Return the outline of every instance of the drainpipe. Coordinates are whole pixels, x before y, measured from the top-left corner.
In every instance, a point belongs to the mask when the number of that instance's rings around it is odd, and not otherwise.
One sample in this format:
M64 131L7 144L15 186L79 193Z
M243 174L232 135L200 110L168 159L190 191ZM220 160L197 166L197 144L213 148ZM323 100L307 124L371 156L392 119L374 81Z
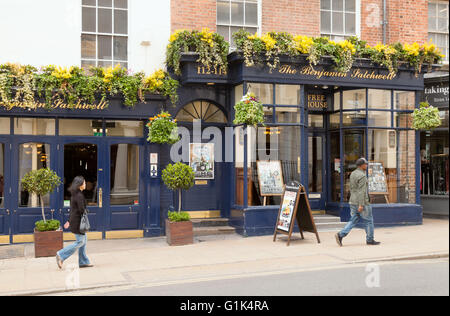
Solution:
M387 0L383 0L383 20L382 22L383 44L386 44L386 40L387 22L386 16L387 14L387 8L386 10L387 4Z

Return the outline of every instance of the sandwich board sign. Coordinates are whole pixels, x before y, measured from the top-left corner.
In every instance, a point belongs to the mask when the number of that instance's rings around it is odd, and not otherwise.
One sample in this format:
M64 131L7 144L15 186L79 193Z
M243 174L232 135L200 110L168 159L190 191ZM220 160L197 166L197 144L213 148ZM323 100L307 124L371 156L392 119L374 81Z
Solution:
M287 247L289 246L295 223L297 222L302 239L304 239L303 231L310 232L315 234L319 244L320 240L315 224L306 191L303 185L294 182L289 185L286 185L282 196L281 203L277 218L273 241L276 241L277 234L281 233L282 234L288 235Z

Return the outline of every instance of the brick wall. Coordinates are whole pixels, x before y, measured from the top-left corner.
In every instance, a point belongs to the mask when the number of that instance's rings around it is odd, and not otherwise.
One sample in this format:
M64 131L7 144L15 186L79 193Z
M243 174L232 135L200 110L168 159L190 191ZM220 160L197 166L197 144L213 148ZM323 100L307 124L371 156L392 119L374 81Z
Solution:
M190 30L194 29L199 30L206 27L213 31L216 31L216 0L171 0L171 30L172 32L178 29L186 29Z
M320 0L262 0L262 33L273 31L283 31L301 35L320 36ZM416 41L420 43L426 42L428 38L428 0L387 0L387 16L388 22L386 38L389 44L398 41L405 42L412 42ZM171 30L182 29L200 29L207 27L211 30L216 31L216 0L171 0ZM382 42L383 0L361 0L361 38L372 45Z
M306 1L292 0L262 0L262 33L273 31L283 31L298 35L319 36L320 34L320 0L310 0Z
M373 46L382 41L382 31L383 9L383 5L382 0L367 0L361 2L361 39L366 40L368 44Z
M399 154L399 184L400 190L405 192L404 196L399 196L399 203L410 203L415 204L416 200L416 174L415 135L415 131L400 131L399 133L398 156Z
M387 39L388 43L393 43L398 41L411 43L416 41L421 44L427 41L428 37L428 0L387 0L388 5L387 9L388 13L388 30Z

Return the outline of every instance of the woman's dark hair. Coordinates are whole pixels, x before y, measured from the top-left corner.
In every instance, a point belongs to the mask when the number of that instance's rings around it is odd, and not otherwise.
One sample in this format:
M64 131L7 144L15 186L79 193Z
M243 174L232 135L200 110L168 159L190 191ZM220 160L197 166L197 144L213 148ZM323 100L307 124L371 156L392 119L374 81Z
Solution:
M68 189L69 192L73 195L83 184L85 180L84 177L80 176L76 176L73 180L72 183Z

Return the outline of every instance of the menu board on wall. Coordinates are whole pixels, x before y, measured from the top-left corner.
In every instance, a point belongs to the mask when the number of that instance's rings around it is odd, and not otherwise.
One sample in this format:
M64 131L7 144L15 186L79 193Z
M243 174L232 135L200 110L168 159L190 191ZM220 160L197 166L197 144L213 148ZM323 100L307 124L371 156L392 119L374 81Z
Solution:
M368 190L370 194L374 194L378 193L383 194L387 194L388 192L387 180L384 168L381 162L368 162Z
M283 195L284 186L282 173L280 161L257 161L257 169L260 191L261 196Z

